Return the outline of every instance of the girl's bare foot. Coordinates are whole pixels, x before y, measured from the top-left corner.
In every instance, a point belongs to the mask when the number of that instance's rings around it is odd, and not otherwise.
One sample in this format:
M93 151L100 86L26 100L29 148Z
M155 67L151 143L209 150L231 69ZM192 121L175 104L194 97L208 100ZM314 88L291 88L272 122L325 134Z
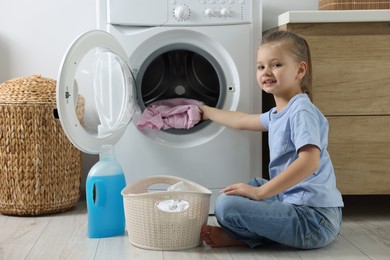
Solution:
M217 226L203 225L201 229L201 239L207 244L214 248L221 247L236 247L247 246L244 243L239 241L235 240L226 233L222 228Z

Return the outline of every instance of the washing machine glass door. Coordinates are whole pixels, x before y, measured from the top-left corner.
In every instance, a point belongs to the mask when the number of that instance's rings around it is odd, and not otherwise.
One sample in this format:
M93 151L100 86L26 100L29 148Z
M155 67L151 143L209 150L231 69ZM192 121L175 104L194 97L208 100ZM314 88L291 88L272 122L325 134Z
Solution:
M62 126L66 134L75 146L87 153L98 154L102 145L107 144L115 144L122 135L137 109L135 95L136 91L134 78L128 63L128 57L123 47L111 34L103 31L91 31L82 35L75 40L64 57L57 82L57 108Z

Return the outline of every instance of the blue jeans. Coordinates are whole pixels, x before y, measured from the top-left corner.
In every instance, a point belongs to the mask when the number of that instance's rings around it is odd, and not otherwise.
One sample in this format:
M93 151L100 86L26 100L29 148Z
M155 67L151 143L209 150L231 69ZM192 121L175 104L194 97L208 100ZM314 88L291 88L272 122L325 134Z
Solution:
M325 246L332 242L339 235L342 218L342 213L341 208L320 208L289 204L283 202L281 198L277 196L260 201L255 201L241 196L221 194L217 199L215 209L215 215L221 227L234 238L245 243L252 248L271 242L271 241L297 248L308 249L317 248ZM253 186L260 186L267 181L260 178L254 178L249 184Z

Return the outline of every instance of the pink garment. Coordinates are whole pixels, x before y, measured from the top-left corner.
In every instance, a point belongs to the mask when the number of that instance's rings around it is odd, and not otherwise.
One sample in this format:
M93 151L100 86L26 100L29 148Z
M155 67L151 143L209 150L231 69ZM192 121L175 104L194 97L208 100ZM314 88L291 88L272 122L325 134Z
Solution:
M153 129L158 129L156 130L173 128L180 129L188 129L192 127L199 122L202 118L202 114L199 106L204 103L196 100L183 98L175 98L173 99L160 100L152 103L147 107L146 107L139 120L137 124L137 128L145 128L149 126Z

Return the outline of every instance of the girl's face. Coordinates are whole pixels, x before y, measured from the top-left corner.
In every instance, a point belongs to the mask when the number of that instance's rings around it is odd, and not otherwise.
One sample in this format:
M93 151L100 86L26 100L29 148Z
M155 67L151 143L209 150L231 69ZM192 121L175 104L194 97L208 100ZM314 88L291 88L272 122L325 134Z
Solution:
M293 54L285 47L285 43L265 43L258 49L257 58L257 82L265 92L270 93L277 97L285 98L289 99L297 94L302 93L300 87L301 81L306 72L306 68L307 66L305 62L297 62Z

